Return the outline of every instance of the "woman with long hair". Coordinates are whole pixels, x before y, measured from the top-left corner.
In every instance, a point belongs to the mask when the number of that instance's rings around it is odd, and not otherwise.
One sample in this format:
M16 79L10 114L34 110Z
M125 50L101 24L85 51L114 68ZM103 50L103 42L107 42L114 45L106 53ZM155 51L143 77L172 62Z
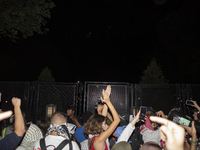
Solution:
M106 139L113 133L120 121L120 119L114 107L110 101L109 93L103 89L102 93L103 95L103 99L101 98L102 101L107 105L111 112L114 120L108 128L107 127L106 123L106 119L104 116L97 114L92 115L88 120L86 123L86 124L84 127L84 131L88 136L88 144L89 150L108 150L109 148L109 147L106 143Z

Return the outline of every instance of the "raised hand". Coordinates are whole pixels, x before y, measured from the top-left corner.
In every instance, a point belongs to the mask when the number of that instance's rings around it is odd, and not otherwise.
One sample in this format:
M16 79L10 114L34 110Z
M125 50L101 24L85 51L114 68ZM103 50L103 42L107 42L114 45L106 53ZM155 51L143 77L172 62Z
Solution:
M185 132L183 128L175 123L167 119L153 116L151 116L150 119L152 121L163 124L160 128L160 136L162 140L166 143L166 148L169 150L183 150L184 148L184 136Z
M21 105L21 99L14 97L12 99L12 103L14 107L20 107Z
M105 91L106 94L107 92L108 96L110 96L111 92L111 87L112 86L108 85Z
M102 89L104 90L102 90L103 98L101 96L101 100L106 103L110 102L110 98L109 98L111 91L111 87L112 86L108 85L106 90Z
M197 110L199 106L198 105L196 101L190 100L192 101L194 105L190 105L197 108Z

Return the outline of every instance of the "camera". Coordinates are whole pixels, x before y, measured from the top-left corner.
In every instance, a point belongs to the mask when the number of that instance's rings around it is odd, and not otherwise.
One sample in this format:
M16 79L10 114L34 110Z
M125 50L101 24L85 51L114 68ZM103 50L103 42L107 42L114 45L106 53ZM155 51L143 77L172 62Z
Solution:
M101 104L99 105L104 105L104 103L101 99L100 97L96 98L98 99L98 105Z

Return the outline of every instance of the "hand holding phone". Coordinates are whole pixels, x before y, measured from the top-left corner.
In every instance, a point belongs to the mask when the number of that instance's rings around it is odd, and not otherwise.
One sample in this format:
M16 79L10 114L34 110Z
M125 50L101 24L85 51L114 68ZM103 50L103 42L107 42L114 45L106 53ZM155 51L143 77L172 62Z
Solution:
M195 104L190 100L186 100L186 105L193 106Z
M146 111L147 111L147 107L143 106L141 106L140 109L140 113L139 120L144 121L145 121Z

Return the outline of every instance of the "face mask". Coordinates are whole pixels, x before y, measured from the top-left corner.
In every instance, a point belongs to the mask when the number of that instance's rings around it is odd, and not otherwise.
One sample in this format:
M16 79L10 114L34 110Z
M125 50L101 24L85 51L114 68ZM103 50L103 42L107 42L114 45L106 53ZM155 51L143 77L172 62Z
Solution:
M108 128L107 123L104 127L103 125L103 130L107 130Z

